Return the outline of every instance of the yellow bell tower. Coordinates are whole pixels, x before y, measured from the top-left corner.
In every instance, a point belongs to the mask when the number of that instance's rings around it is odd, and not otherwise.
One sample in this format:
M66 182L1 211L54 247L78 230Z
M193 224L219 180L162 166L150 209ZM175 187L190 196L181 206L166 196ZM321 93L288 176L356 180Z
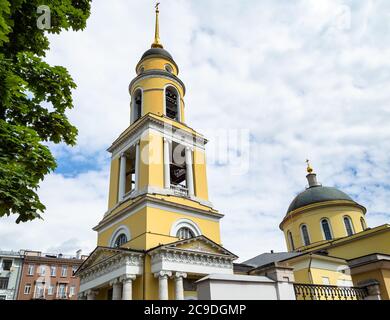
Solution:
M156 13L155 38L151 48L144 53L136 67L136 76L128 86L131 98L130 115L130 126L116 139L108 150L112 155L111 164L108 209L101 222L93 229L98 232L98 246L129 248L139 250L148 250L156 246L203 235L220 245L220 231L219 220L223 217L213 207L208 198L205 152L206 138L185 124L185 105L184 98L186 90L185 86L178 76L179 69L171 54L166 51L161 42L159 32L159 9L157 4Z

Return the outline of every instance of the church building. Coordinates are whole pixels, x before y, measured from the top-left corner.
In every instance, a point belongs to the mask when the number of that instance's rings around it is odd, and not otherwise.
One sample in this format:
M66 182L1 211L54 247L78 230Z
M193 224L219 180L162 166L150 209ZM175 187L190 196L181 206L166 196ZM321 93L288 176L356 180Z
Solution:
M163 48L159 35L159 9L156 5L155 37L151 48L144 53L136 66L136 75L129 85L131 100L129 125L108 149L111 156L108 208L102 219L94 228L97 233L97 247L75 273L80 277L80 298L91 300L127 300L240 299L297 299L309 297L313 299L361 299L369 297L390 299L390 224L369 229L366 220L366 208L338 189L321 185L309 163L307 170L308 187L292 201L280 225L286 240L288 252L276 253L264 253L241 264L233 263L238 257L224 248L221 243L220 224L223 215L214 208L208 196L205 147L207 139L186 123L185 85L179 77L179 68L171 54Z
M159 36L159 9L156 5L155 38L151 48L144 53L136 67L136 76L129 85L131 100L130 125L113 143L108 150L111 154L111 164L108 209L103 218L94 229L97 233L97 247L79 269L77 273L80 278L80 296L85 299L113 300L150 299L187 299L196 298L195 281L209 274L233 274L233 261L238 257L222 247L219 221L224 216L214 208L208 197L205 148L206 138L186 124L185 86L178 76L179 68L170 53L164 49Z

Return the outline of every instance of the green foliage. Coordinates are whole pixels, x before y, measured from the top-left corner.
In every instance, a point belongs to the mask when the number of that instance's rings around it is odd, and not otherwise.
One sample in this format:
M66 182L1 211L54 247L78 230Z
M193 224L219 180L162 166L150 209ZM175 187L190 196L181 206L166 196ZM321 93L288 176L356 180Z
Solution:
M72 92L76 85L66 69L60 66L50 66L43 59L49 47L47 32L57 34L64 30L77 30L84 29L90 13L90 0L0 0L0 216L18 214L17 223L39 218L45 207L41 202L36 192L44 176L56 168L55 160L45 143L51 142L72 145L76 144L77 130L69 121L65 113L69 109L73 108ZM37 7L41 5L47 5L51 11L51 29L44 31L37 27L38 12Z

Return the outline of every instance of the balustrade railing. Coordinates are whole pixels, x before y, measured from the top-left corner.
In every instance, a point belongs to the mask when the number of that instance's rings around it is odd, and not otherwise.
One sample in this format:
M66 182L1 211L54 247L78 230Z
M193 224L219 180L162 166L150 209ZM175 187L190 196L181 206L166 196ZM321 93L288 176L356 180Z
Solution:
M175 194L182 196L188 196L188 189L185 187L184 186L171 184L171 190L173 190Z
M368 292L366 288L336 286L326 285L299 284L298 284L294 284L294 289L297 300L364 300L364 298L368 296Z

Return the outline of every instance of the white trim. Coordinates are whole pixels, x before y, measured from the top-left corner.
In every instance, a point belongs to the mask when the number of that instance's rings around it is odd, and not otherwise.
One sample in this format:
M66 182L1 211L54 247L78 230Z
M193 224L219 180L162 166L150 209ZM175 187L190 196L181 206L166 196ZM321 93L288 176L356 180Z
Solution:
M176 91L177 95L177 108L178 122L182 122L181 107L181 96L179 90L175 85L171 84L168 84L164 86L163 97L163 111L164 116L167 116L166 109L166 89L170 87L171 87ZM176 120L172 119L170 120L174 120L174 121Z
M137 92L139 89L141 92L141 107L140 116L137 120L141 118L143 116L144 110L144 91L142 87L137 87L133 92L131 96L132 97L131 102L130 122L131 126L135 121L134 116L135 116L134 112L135 110L134 106L135 102L135 98L134 96Z
M202 233L200 229L196 223L191 220L183 218L177 220L172 224L170 232L170 236L176 237L179 230L180 229L185 227L189 229L194 233L195 237L202 235Z
M175 86L181 87L184 92L184 95L186 90L185 89L181 83L172 77L171 76L159 75L158 74L158 78L163 79L170 81L175 84ZM156 78L156 75L150 74L152 75L145 75L141 77L134 82L132 86L133 87L137 85L140 86L137 84L141 81L152 78ZM147 71L151 71L153 70L149 70ZM131 87L128 88L131 89ZM134 90L131 91L134 92Z
M303 246L307 246L311 244L311 239L309 231L307 224L303 223L302 223L299 228L301 233L302 244ZM305 239L302 228L303 228L304 225L306 227L307 235L309 239L309 244L307 244L305 243Z
M123 225L120 225L120 226L116 228L114 232L112 234L108 243L109 248L110 247L114 247L116 238L121 234L125 234L127 238L127 242L131 240L131 235L130 231L127 226Z
M328 222L329 229L331 234L331 238L330 240L333 240L334 239L334 235L333 232L329 218L325 217L324 217L320 219L320 228L323 236L323 240L328 241L330 241L327 239L326 238L325 233L323 228L322 221L325 220Z
M137 206L133 209L124 214L123 213L111 222L102 228L97 232L102 232L108 229L114 225L117 224L143 209L143 208L147 207L159 209L170 212L182 214L188 216L205 219L216 222L217 222L224 216L218 215L220 216L215 216L211 214L203 214L179 208L176 208L171 205L166 205L153 203L147 200L146 202Z

